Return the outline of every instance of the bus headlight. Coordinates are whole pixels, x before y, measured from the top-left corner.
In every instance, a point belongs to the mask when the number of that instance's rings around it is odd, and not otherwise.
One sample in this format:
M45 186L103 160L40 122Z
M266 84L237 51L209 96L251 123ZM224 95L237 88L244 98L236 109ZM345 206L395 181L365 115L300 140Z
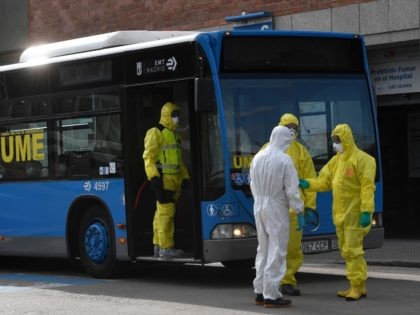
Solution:
M383 225L382 217L382 213L373 213L372 219L372 223L371 226L374 227L379 227Z
M256 230L254 227L249 224L220 224L215 227L211 234L211 239L222 239L237 238L254 237L257 235Z

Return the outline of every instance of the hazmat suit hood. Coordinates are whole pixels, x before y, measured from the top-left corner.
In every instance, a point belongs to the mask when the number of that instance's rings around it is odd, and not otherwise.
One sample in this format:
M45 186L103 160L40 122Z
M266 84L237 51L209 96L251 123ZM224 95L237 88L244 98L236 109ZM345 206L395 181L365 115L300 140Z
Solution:
M175 103L168 102L163 105L163 106L161 110L161 115L159 123L166 128L172 130L172 131L176 129L176 127L177 127L175 123L173 123L171 115L174 110L179 110L179 107L174 104Z
M273 129L273 130L271 134L270 139L268 146L281 150L282 152L286 152L290 145L293 140L293 138L288 128L283 126L278 126Z
M287 114L282 115L280 119L279 126L285 126L290 124L294 124L299 127L299 122L296 116L290 113L285 113Z
M348 155L346 154L351 154L357 147L356 143L355 143L352 131L349 125L345 124L338 124L334 129L331 135L332 136L338 136L340 139L344 150L343 154Z

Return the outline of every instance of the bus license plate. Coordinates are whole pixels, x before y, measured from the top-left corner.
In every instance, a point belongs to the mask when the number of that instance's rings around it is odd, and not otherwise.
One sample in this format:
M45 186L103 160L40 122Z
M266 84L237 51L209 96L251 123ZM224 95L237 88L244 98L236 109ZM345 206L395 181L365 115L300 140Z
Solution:
M306 241L302 242L301 246L303 254L304 253L309 253L320 252L329 251L329 244L328 240L318 240L316 241Z

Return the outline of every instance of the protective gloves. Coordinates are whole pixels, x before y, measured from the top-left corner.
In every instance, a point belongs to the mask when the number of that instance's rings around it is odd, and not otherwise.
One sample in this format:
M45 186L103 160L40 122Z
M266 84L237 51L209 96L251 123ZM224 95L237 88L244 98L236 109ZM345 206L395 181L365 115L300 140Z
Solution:
M360 215L359 221L360 225L364 228L370 225L371 223L371 213L369 212L363 211Z
M182 182L181 188L183 189L187 189L189 186L189 179L184 179Z
M319 219L315 213L316 210L315 210L311 208L305 208L304 213L305 218L305 222L313 224L317 224Z
M301 212L297 214L298 224L298 228L296 230L298 231L302 230L305 224L305 220L303 212Z
M163 182L161 178L161 177L156 176L152 178L150 182L150 187L154 193L155 194L155 198L159 201L162 200L163 190Z
M309 188L310 185L308 181L304 179L299 179L299 185L302 189L306 189Z
M317 213L315 209L309 208L305 208L304 212L305 224L305 229L312 232L316 231L319 228L320 224L319 214Z
M153 191L160 190L163 188L162 181L161 177L156 176L152 178L150 182L151 188Z

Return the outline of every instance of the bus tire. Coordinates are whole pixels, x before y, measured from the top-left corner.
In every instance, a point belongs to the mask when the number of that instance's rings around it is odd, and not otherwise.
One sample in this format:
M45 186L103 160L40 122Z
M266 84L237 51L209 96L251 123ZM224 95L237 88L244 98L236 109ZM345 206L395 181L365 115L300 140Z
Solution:
M116 258L115 243L115 238L111 229L112 227L111 221L107 214L97 205L95 205L90 207L82 218L79 231L79 251L81 261L85 270L95 278L109 278L117 276L119 273L119 265Z
M228 268L232 270L241 271L250 270L254 267L255 263L255 260L253 259L246 259L244 260L238 260L222 261L222 264L227 268Z

